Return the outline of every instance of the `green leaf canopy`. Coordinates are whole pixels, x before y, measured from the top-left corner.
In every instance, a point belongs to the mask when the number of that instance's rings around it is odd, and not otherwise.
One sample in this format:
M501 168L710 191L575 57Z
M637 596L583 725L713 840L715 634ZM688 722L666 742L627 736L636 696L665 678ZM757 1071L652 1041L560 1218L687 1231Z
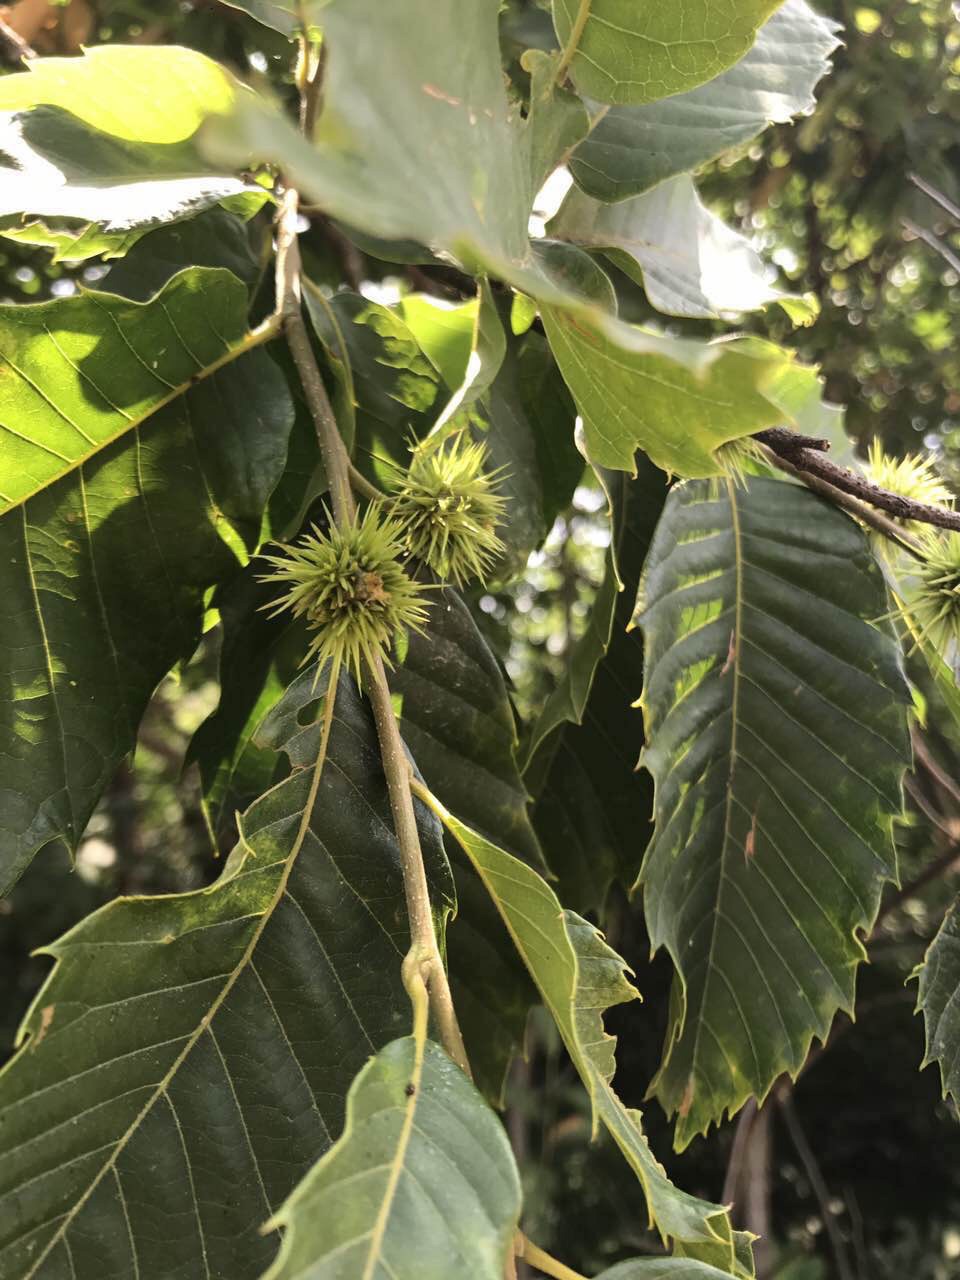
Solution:
M669 177L696 169L731 148L749 141L771 123L785 123L814 109L814 88L829 69L829 57L839 44L838 25L816 13L804 0L787 0L761 28L753 45L736 64L699 87L643 106L612 106L573 153L570 166L576 180L585 192L607 202L635 196Z
M324 687L311 668L293 682L264 731L270 743L287 751L294 771L243 815L240 842L216 884L192 894L114 900L48 948L58 963L24 1021L19 1052L0 1074L0 1274L49 1280L67 1272L164 1280L176 1273L256 1280L275 1254L277 1236L259 1231L341 1128L348 1085L369 1056L406 1029L410 1012L399 969L409 943L399 858L370 712L342 677L326 766L318 781L315 771ZM452 885L436 822L421 808L420 833L439 927L452 903Z
M856 969L865 952L856 932L872 926L884 882L897 876L891 825L901 810L901 779L910 755L906 713L909 698L892 633L874 624L887 611L884 583L863 534L850 519L797 485L755 478L743 489L730 482L686 484L673 489L651 548L640 598L647 659L643 697L647 744L641 759L655 780L655 830L641 874L650 944L667 948L678 971L663 1063L651 1090L677 1119L676 1138L680 1147L753 1095L762 1098L780 1073L799 1071L814 1035L825 1038L836 1009L852 1010Z

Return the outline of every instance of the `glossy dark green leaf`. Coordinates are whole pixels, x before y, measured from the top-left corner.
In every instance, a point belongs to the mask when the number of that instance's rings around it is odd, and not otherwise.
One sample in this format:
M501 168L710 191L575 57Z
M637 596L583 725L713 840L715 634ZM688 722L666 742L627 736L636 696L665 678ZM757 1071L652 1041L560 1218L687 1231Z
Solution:
M818 14L803 0L787 0L759 30L755 43L734 66L699 87L643 106L611 107L574 153L570 167L580 187L600 200L613 201L636 195L668 177L694 170L729 149L751 140L771 123L785 123L814 109L814 88L829 69L829 57L839 43L837 24Z
M144 232L163 223L187 218L251 187L228 169L206 162L191 139L205 117L228 109L248 91L215 62L189 49L146 46L100 46L80 58L35 60L28 71L3 77L0 92L0 216L25 215L23 230L7 221L2 234L56 248L59 258L74 260L99 254L114 255L124 252Z
M520 1213L520 1181L503 1126L460 1070L435 1043L410 1037L390 1043L364 1067L349 1091L344 1135L296 1189L274 1220L286 1229L282 1252L264 1280L294 1280L302 1276L389 1277L393 1280L420 1280L457 1274L481 1280L502 1280Z
M430 802L451 834L459 841L501 916L554 1021L591 1101L595 1125L603 1122L636 1175L646 1196L651 1221L665 1238L681 1242L692 1252L720 1250L734 1271L734 1236L726 1210L675 1188L653 1156L642 1129L640 1112L626 1109L610 1086L615 1068L615 1039L604 1031L603 1012L638 995L627 979L625 962L610 949L594 926L572 912L564 910L550 886L532 869L463 824L431 796Z
M191 894L115 900L48 948L58 963L24 1022L21 1048L0 1076L0 1274L43 1280L70 1272L80 1280L138 1275L143 1280L167 1280L173 1274L256 1279L276 1253L277 1235L260 1230L341 1129L348 1085L369 1056L409 1026L409 1004L399 970L409 940L399 860L372 720L346 678L338 692L328 760L310 811L324 687L308 669L291 686L264 730L271 745L288 753L294 771L244 814L240 842L216 884ZM439 925L451 902L451 880L435 821L421 809L420 829Z
M642 868L645 916L652 946L668 948L677 973L663 1060L652 1090L677 1121L678 1147L737 1109L751 1094L762 1098L779 1075L799 1071L815 1035L824 1040L837 1009L852 1010L856 972L865 952L858 934L872 927L884 883L897 875L892 825L901 810L901 779L909 757L908 694L892 633L877 622L887 611L885 585L862 532L850 519L802 487L754 478L742 489L729 482L689 484L673 489L652 545L641 592L646 661L643 701L647 743L641 760L655 780L655 831Z
M740 0L734 5L713 3L709 0L674 0L670 6L638 5L631 0L553 0L554 21L560 45L574 50L569 70L579 91L601 102L617 104L649 103L687 91L714 78L744 56L754 43L758 28L784 0Z
M534 823L550 868L558 878L561 899L582 912L601 906L611 881L617 880L629 887L635 881L649 834L652 815L652 788L648 776L637 770L643 718L634 704L643 669L643 642L638 630L631 629L641 569L666 496L665 476L642 457L638 458L638 477L632 481L620 472L611 478L611 494L614 505L612 537L603 580L592 607L588 628L570 656L565 677L550 698L534 728L524 778L535 797Z

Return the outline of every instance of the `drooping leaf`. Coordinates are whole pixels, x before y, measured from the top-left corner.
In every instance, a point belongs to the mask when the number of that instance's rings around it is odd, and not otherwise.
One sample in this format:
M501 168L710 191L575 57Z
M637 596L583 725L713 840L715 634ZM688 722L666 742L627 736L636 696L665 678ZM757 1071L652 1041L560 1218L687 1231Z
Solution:
M494 571L497 577L506 577L522 568L531 549L540 543L547 532L539 460L546 455L551 480L557 464L565 473L572 444L573 418L558 444L542 439L543 422L528 418L518 390L519 355L527 341L506 337L502 320L490 297L482 309L476 300L452 308L415 294L396 308L387 308L347 292L336 295L323 309L311 302L311 314L335 368L341 342L350 368L350 388L339 388L340 404L350 398L356 433L354 456L358 469L385 491L394 490L410 458L409 445L437 427L466 428L487 447L489 470L501 472L497 487L506 502L506 550ZM543 405L551 426L559 421L555 406ZM479 372L472 382L466 372L475 355Z
M909 756L906 687L891 632L873 623L887 612L884 583L863 535L851 520L800 486L756 478L747 487L689 483L672 491L652 546L641 592L646 661L643 701L647 742L642 759L655 781L655 831L642 870L645 915L652 946L668 948L677 973L663 1063L651 1089L677 1121L678 1147L754 1095L762 1098L780 1073L799 1071L814 1036L824 1039L837 1009L852 1010L856 969L865 952L856 932L872 926L884 881L897 876L891 825L901 810L901 778Z
M422 349L436 367L453 394L439 421L467 408L486 393L495 381L506 354L506 337L489 284L481 281L476 299L451 307L425 295L411 295L401 301L400 308L404 319Z
M829 69L828 59L839 43L837 24L818 14L803 0L787 0L760 29L754 44L734 66L697 88L642 106L612 106L575 151L569 164L577 182L588 194L607 202L634 196L669 177L694 170L730 148L749 141L771 123L783 123L813 110L815 86ZM672 19L674 10L663 10Z
M408 1026L409 1004L399 973L409 939L399 859L372 721L346 678L341 679L326 769L315 775L324 687L308 669L291 686L266 729L270 742L288 752L294 772L246 811L239 845L215 885L190 894L114 900L48 948L58 963L24 1022L20 1049L0 1077L0 1274L44 1280L70 1270L80 1280L118 1274L163 1280L175 1274L257 1279L275 1253L278 1237L259 1231L341 1128L348 1085L370 1055ZM450 876L432 816L420 809L420 829L439 925L451 902Z
M521 1199L519 1178L504 1128L465 1076L436 1043L412 1036L390 1043L365 1066L349 1090L345 1133L296 1189L273 1220L286 1231L279 1257L263 1280L291 1280L308 1275L391 1277L397 1280L425 1280L458 1274L484 1280L501 1280L517 1226Z
M944 1098L951 1095L956 1102L960 1096L960 1018L957 1011L957 992L960 987L960 925L957 908L955 903L947 913L916 974L919 978L917 1008L923 1015L926 1034L926 1050L922 1067L937 1063L940 1073Z
M613 1005L634 999L638 994L625 977L625 962L610 949L593 926L570 910L565 912L553 891L538 873L463 824L432 796L428 801L463 848L495 904L555 1023L591 1100L595 1122L604 1123L642 1185L651 1221L665 1238L683 1242L691 1251L720 1249L729 1261L729 1270L735 1274L734 1237L726 1210L676 1189L654 1157L643 1133L640 1113L624 1107L610 1086L615 1068L615 1039L603 1030L603 1012Z
M714 454L720 445L783 421L783 410L764 394L766 386L784 366L784 352L753 340L744 346L731 342L704 345L684 339L663 338L620 324L622 343L615 342L601 326L559 308L543 307L542 312L546 332L558 364L582 414L589 455L598 465L632 472L638 447L662 470L692 478L718 475L723 471Z
M187 217L251 188L228 169L206 162L191 138L206 117L229 109L249 92L217 63L191 50L176 47L103 46L89 50L82 58L34 60L27 71L3 77L0 87L0 218L18 214L34 218L21 229L9 224L3 234L56 247L60 258L77 260L97 254L118 255L149 228Z
M668 315L704 318L756 310L778 301L794 313L804 314L804 300L773 287L768 281L766 264L747 239L709 211L701 202L690 174L682 174L639 196L613 204L601 203L573 187L547 230L550 235L588 248L605 250L613 261L644 288L654 308Z
M740 0L734 5L712 3L707 0L676 0L669 6L638 5L628 0L553 0L554 21L560 45L575 49L569 69L579 91L606 104L646 104L687 91L715 78L747 53L754 42L759 27L784 0Z
M592 606L588 628L570 656L565 676L548 701L533 731L523 777L535 796L534 821L548 864L558 879L561 899L582 912L600 907L614 878L629 887L638 873L652 818L652 788L648 777L637 770L642 719L632 692L642 680L643 644L639 632L631 628L641 569L667 493L664 475L640 455L636 480L619 473L610 478L614 521L603 581Z
M140 716L156 685L175 662L190 655L200 637L206 590L233 575L258 540L264 507L284 468L292 411L285 382L264 352L252 352L173 399L174 378L188 386L198 352L220 353L243 287L225 271L178 276L153 309L95 293L61 303L17 308L5 355L18 359L18 373L7 379L7 420L24 434L3 460L0 486L7 494L40 481L0 518L0 588L8 605L0 656L4 694L0 733L5 764L0 800L0 888L8 888L39 849L53 840L74 848L112 772L133 745ZM128 334L113 323L146 315L153 320ZM52 456L32 445L33 438L55 448ZM178 334L191 344L191 355L180 346ZM51 317L46 332L38 317Z
M156 297L143 303L93 291L34 305L0 305L0 335L5 373L0 390L0 515L71 473L112 443L130 436L152 413L176 400L191 386L263 339L251 337L246 326L247 292L228 270L192 267L177 274Z

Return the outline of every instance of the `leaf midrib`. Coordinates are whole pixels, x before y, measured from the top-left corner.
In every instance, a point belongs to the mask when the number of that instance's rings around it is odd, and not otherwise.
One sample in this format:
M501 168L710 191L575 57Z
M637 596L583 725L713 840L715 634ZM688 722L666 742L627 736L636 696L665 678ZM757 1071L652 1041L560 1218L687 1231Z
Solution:
M730 757L716 905L712 915L711 933L690 1061L689 1089L694 1088L695 1075L711 980L715 971L714 959L720 922L724 917L722 909L724 890L728 878L727 871L728 850L731 844L731 823L734 794L734 783L737 761L738 715L742 654L742 622L743 576L742 535L739 510L736 500L736 483L727 477L725 482L730 510L734 561L734 627L731 664L732 686L730 704L731 718ZM689 1018L691 1011L685 1010L685 1018Z

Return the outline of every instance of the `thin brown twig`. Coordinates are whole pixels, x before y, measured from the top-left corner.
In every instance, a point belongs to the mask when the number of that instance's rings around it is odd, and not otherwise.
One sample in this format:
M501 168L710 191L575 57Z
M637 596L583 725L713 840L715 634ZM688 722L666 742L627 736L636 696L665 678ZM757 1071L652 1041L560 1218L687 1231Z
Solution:
M921 226L909 218L902 218L901 222L904 229L936 252L954 272L960 274L960 258L949 245L932 231Z
M819 476L806 472L764 445L764 455L770 464L801 481L812 490L848 512L918 558L922 558L922 550L917 540L887 517Z
M936 203L956 222L960 224L960 208L943 193L915 173L910 173L908 177L910 182Z
M952 799L960 803L960 786L943 768L932 754L922 733L915 725L910 732L915 759L920 762L928 773Z
M960 530L960 513L947 508L919 502L880 487L848 468L840 466L824 457L821 449L802 442L811 439L784 428L773 428L757 433L754 437L778 458L788 462L799 472L823 480L834 488L901 519L907 519L953 530Z
M955 842L949 847L910 882L901 888L882 906L870 935L867 939L868 946L876 938L879 926L885 918L928 884L941 877L960 869L960 848Z
M730 1205L735 1201L751 1129L758 1110L755 1098L750 1098L739 1115L725 1175L721 1198L721 1204Z

